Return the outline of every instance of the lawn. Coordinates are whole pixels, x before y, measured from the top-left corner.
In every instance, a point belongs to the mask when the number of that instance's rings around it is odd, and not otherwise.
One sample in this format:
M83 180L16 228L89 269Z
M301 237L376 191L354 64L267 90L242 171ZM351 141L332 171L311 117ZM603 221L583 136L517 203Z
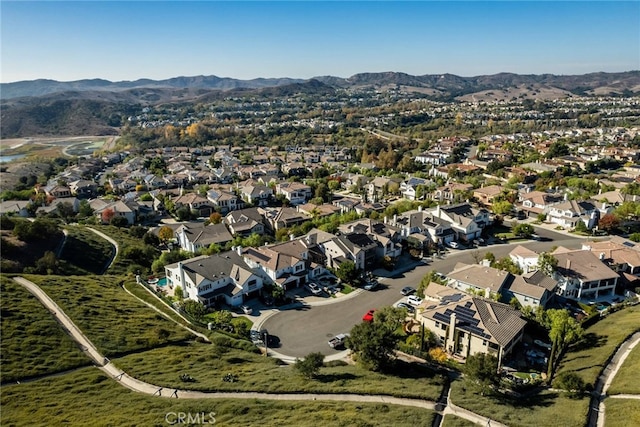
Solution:
M637 376L640 371L640 345L635 345L637 346L630 352L614 378L609 389L607 390L607 394L640 394L640 384Z
M125 292L119 285L122 279L118 276L48 276L26 275L24 276L38 285L56 302L103 354L109 357L178 342L194 338L191 334Z
M584 339L570 348L563 358L558 370L558 374L564 372L571 371L577 374L588 384L595 384L597 377L609 359L614 353L619 345L630 335L634 332L640 330L640 305L626 308L620 311L615 312L586 329Z
M67 235L65 245L60 258L79 269L87 274L101 274L113 254L115 249L108 241L89 230L84 227L76 226L66 226Z
M544 391L539 394L528 397L510 398L503 396L481 396L480 392L463 381L453 381L451 389L451 399L455 405L459 406L512 427L529 426L535 427L544 426L583 427L587 416L589 401L589 396L578 399L571 399L565 395L550 391Z
M428 410L376 403L305 401L285 401L229 399L201 399L187 400L152 397L133 392L119 385L94 368L87 368L63 376L45 379L28 384L3 387L0 402L2 406L2 424L16 426L47 426L56 425L79 426L131 426L148 425L162 426L174 421L177 412L205 415L212 425L214 417L216 426L285 426L314 427L318 425L337 426L430 426L433 422L434 413Z
M0 301L0 325L2 339L0 343L0 352L2 356L0 360L1 381L5 383L37 376L60 372L81 366L90 365L92 361L85 356L71 339L63 331L61 327L50 313L34 296L21 286L3 275L0 279L0 293L2 297Z
M609 398L605 400L605 427L635 427L640 425L640 400L634 399L617 399Z
M294 392L381 394L408 397L417 397L435 401L440 394L443 386L443 378L429 371L419 369L409 365L403 365L396 375L386 375L369 371L353 365L322 367L316 380L309 381L299 376L292 366L283 366L279 360L261 356L250 342L213 334L214 344L191 343L180 346L168 346L111 360L118 366L133 377L164 387L185 388L203 391L225 390L230 391L253 391L289 393ZM237 376L238 382L223 382L223 375L231 373ZM184 383L179 380L181 374L188 374L196 380L191 383Z

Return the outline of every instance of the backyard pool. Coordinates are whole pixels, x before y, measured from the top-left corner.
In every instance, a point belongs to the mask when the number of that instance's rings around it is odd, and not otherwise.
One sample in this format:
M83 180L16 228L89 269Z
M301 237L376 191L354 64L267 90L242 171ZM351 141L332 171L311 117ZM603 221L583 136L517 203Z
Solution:
M167 279L168 278L164 277L157 280L156 286L161 287L163 287L167 285Z

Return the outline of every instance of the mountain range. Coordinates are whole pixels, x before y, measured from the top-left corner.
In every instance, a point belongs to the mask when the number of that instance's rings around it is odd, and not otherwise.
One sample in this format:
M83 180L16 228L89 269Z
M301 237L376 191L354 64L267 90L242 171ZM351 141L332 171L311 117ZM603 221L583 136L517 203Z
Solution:
M134 106L168 103L211 102L221 98L246 95L265 97L291 96L299 93L329 95L340 89L354 89L396 90L419 93L424 97L442 101L454 101L563 98L571 96L629 96L640 95L640 70L616 73L595 73L580 75L526 75L507 73L469 77L446 74L416 76L398 72L362 73L346 78L331 76L319 76L308 80L291 78L261 78L245 80L213 76L178 77L162 80L145 79L115 82L101 79L93 79L65 82L43 79L0 84L0 111L2 123L0 137L5 138L47 134L48 135L112 134L117 132L117 126L110 122L110 117L127 113Z

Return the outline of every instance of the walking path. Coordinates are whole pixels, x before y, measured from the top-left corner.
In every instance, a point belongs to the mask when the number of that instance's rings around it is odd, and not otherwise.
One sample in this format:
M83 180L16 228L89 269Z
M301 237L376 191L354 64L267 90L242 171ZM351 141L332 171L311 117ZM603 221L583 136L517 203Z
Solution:
M436 402L426 400L410 398L399 398L390 396L354 394L286 393L281 394L273 393L249 392L204 392L171 388L165 388L139 380L130 376L116 366L99 352L93 344L80 330L75 324L45 292L35 284L21 277L15 277L14 280L34 295L54 316L68 334L77 342L88 357L92 359L97 367L125 387L131 390L152 396L182 399L196 399L211 398L283 400L300 401L330 401L374 403L381 403L414 407L432 410L436 410ZM488 422L486 418L454 406L450 412L476 423L484 424ZM492 426L502 426L501 424L491 421Z
M87 226L88 229L101 237L105 239L114 246L115 250L115 251L112 257L106 265L101 274L105 274L105 273L111 266L114 263L117 256L119 252L119 246L117 242L113 239L107 235L95 229L88 227Z
M97 367L120 383L123 387L152 396L187 399L204 398L265 399L269 400L340 401L393 404L441 411L442 415L451 414L482 425L502 427L507 426L452 404L450 398L450 390L443 408L438 408L436 402L410 398L398 398L390 396L353 394L324 394L314 393L296 394L290 393L286 394L251 392L203 392L171 388L167 389L133 378L117 367L99 352L93 344L49 296L37 285L21 277L15 277L14 280L34 295L54 316L68 334L79 344L82 351L94 362ZM589 426L604 427L604 400L606 392L619 369L634 347L640 343L640 332L637 332L622 344L609 363L598 380L594 394L599 404L598 410L591 411L594 415L589 417ZM617 395L612 397L617 398L640 399L640 395Z
M591 427L595 426L600 427L605 427L605 398L609 397L616 398L640 399L640 395L628 395L630 394L607 396L607 391L620 368L635 346L640 343L640 332L636 332L624 342L620 346L608 364L603 370L596 383L590 404L588 425Z

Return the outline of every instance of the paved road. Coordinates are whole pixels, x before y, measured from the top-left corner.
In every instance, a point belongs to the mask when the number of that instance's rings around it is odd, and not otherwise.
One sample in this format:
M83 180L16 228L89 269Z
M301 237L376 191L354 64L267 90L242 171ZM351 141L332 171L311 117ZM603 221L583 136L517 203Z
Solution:
M269 317L260 325L280 339L280 347L274 349L279 353L293 358L305 356L312 352L319 352L331 356L340 353L328 347L327 340L340 333L347 332L356 324L360 322L364 313L370 309L392 305L402 298L400 291L405 286L417 287L423 277L432 269L446 274L452 271L458 262L475 263L473 255L476 249L465 250L449 250L444 259L435 259L432 263L420 265L395 277L383 277L378 280L382 284L373 291L366 291L351 299L327 305L307 307L283 311ZM539 228L537 234L552 241L529 241L524 245L537 252L547 251L554 246L564 246L570 248L579 248L583 239ZM518 243L483 246L477 249L482 258L486 252L492 252L498 259L506 256Z

